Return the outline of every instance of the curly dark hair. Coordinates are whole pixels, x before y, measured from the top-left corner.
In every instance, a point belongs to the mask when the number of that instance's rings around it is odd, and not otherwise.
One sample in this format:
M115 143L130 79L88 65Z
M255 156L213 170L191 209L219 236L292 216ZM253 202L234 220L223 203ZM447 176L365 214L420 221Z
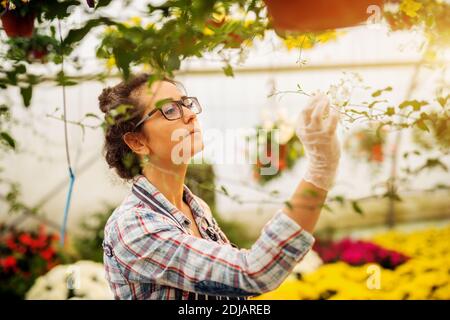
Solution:
M127 181L132 179L137 175L142 173L142 169L139 157L128 146L122 138L125 133L134 131L134 127L143 116L145 108L135 94L137 90L141 89L144 84L147 84L151 76L149 73L140 73L125 80L112 87L104 88L102 92L98 98L100 110L105 113L105 124L104 122L105 141L103 149L103 153L110 168L114 168L119 176ZM167 78L162 79L179 85L179 81Z

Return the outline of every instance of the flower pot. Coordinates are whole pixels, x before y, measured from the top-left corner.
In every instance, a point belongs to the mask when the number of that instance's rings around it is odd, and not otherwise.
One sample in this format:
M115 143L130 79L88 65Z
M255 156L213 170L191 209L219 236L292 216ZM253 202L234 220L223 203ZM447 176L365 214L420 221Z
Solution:
M381 8L383 4L384 0L341 0L337 1L323 0L264 0L271 18L274 29L281 30L303 32L309 32L353 26L365 21L374 13L371 11L367 12L368 7L375 4Z
M25 37L29 38L32 36L34 28L34 22L36 15L34 12L30 12L23 16L14 11L6 11L1 17L2 24L4 29L6 33L9 37Z
M372 146L372 150L370 158L371 161L378 162L380 163L383 162L383 152L382 145L380 144L376 144Z
M27 55L28 61L33 62L38 62L43 63L47 62L48 51L44 48L40 49L32 49L27 52Z

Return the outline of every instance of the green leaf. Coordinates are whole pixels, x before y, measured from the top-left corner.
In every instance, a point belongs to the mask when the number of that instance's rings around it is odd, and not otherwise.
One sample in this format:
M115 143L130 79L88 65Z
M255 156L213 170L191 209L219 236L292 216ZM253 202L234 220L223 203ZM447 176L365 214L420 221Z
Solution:
M418 111L420 110L422 106L428 105L428 103L427 101L409 100L405 100L407 101L403 101L399 106L400 109L403 109L410 106L412 107L414 111Z
M20 64L16 66L15 67L15 73L20 74L22 74L26 73L27 70L25 65L21 64Z
M56 78L56 83L60 86L73 86L77 84L77 82L72 80L70 80L70 78L63 73L65 72L59 71Z
M447 104L447 102L450 96L450 94L445 97L438 97L437 100L439 104L442 108L446 108L445 107Z
M227 76L234 77L234 74L233 69L230 64L227 64L226 66L222 68L224 72L225 75Z
M352 201L352 206L354 211L359 214L362 215L363 215L363 211L359 205L357 201Z
M342 196L337 196L336 195L335 200L341 204L342 206L344 203L344 197Z
M383 92L390 91L392 91L392 87L389 86L383 89L378 90L372 93L372 97L376 97L380 96Z
M113 0L98 0L95 8L97 9L98 8L108 6L111 2Z
M291 211L293 208L293 207L290 201L284 201L284 203Z
M1 106L0 104L0 116L4 115L7 116L9 112L9 109L7 105L6 104L2 104Z
M92 117L98 119L99 119L101 118L97 115L93 113L87 113L83 116L87 118L90 117Z
M229 195L229 194L226 188L225 188L222 184L221 187L220 187L222 191L223 191L225 195Z
M110 19L109 18L101 17L102 18L98 18L90 20L82 27L77 29L74 29L70 30L66 37L63 41L63 45L66 46L73 44L82 40L92 28L96 27L100 25L116 25L116 23Z
M278 191L280 190L272 190L270 193L271 196L278 196L280 192Z
M169 55L169 56L166 63L167 70L170 74L173 71L178 70L180 67L181 62L179 57L178 54L173 53Z
M133 55L131 51L124 48L114 47L113 50L113 54L116 61L116 64L123 74L125 79L129 78L130 72L130 65L133 60Z
M16 143L15 145L15 140L6 132L1 132L0 134L0 138L4 141L13 149L15 149Z
M25 88L20 88L20 91L25 107L29 107L31 102L32 94L32 86L29 86Z
M395 115L395 108L393 107L388 107L385 113L388 117L389 116Z
M325 203L322 205L322 209L323 208L328 211L332 213L333 213L333 211L330 206Z
M430 131L428 127L426 125L424 121L425 120L420 119L415 122L415 123L417 126L419 128L424 131L430 132L428 131Z

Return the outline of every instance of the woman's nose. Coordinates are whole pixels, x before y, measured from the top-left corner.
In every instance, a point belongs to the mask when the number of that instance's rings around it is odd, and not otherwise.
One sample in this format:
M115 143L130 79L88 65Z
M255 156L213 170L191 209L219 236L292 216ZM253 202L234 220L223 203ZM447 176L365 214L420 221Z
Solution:
M184 120L185 123L189 123L191 121L196 118L197 115L189 109L187 108L185 108L183 112Z

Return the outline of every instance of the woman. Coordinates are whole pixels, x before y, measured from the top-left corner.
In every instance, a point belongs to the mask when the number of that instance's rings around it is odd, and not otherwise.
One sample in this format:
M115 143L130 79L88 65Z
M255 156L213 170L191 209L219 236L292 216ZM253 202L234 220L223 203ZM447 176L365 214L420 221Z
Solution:
M308 158L307 170L287 205L280 209L264 227L260 236L250 249L240 249L231 244L214 219L207 204L191 192L184 182L188 159L203 149L202 135L196 115L201 112L201 107L196 98L184 96L174 80L153 81L149 87L149 74L141 74L110 88L105 88L99 98L101 110L106 113L108 125L105 129L105 156L107 162L123 180L132 181L132 190L112 214L105 227L105 238L103 243L106 277L117 299L243 299L276 289L310 249L314 241L312 233L329 189L333 184L340 156L340 147L336 134L339 113L330 108L327 98L323 95L314 95L299 116L296 132L303 144Z

